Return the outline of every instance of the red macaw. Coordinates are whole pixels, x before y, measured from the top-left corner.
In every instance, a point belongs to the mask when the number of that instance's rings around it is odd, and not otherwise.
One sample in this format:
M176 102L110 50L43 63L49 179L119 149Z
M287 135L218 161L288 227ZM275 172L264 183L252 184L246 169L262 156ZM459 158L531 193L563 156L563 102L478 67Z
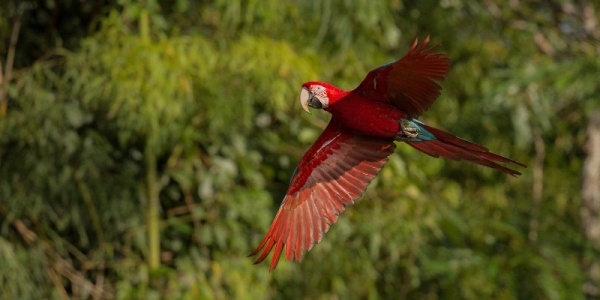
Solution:
M401 141L433 157L443 157L455 160L465 160L502 171L514 177L522 174L498 163L511 163L524 167L525 165L511 159L492 153L488 149L427 125L416 118L429 108L440 94L441 87L438 83L446 77L450 68L449 60L445 53L432 53L439 45L426 49L429 42L429 36L419 47L417 39L403 59L373 69L355 90L345 91L330 84L319 82L303 83L300 95L301 106L308 112L308 107L325 110L333 115L324 131L303 157L296 169L283 202L268 232L257 248L250 255L255 255L263 251L254 263L261 263L273 249L270 271L275 268L284 249L286 259L300 261L304 253L317 244L347 206L352 204L363 193L370 182L378 173L395 149L395 141Z

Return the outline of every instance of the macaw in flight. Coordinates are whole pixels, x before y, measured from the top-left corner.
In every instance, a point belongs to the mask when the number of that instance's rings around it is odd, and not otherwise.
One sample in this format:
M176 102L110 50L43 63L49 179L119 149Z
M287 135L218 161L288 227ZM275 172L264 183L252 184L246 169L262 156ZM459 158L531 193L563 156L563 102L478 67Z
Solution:
M442 130L431 127L416 119L431 106L440 93L441 88L439 84L447 75L450 68L449 60L445 53L433 53L440 45L427 48L429 41L428 36L420 46L417 39L403 59L373 69L355 90L346 91L324 82L308 82L303 84L300 96L301 105L309 113L308 107L325 110L333 116L321 135L305 154L299 163L290 183L288 191L268 232L260 244L249 256L262 252L254 263L260 263L273 251L270 270L275 268L283 251L287 260L301 260L303 255L319 242L341 213L363 193L372 179L377 175L395 149L395 141L401 141L431 156L467 161L496 169L516 177L522 173L498 163L514 164L525 167L523 163L492 153L486 148L464 140Z

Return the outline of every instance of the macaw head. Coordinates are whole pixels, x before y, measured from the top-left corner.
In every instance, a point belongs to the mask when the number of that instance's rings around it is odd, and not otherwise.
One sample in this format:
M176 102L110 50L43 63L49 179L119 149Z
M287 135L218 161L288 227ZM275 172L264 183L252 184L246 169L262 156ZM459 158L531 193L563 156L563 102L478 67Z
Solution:
M302 85L302 89L300 95L300 101L303 109L310 113L308 107L319 109L326 109L342 97L344 93L342 90L332 85L327 83L317 82L307 82Z

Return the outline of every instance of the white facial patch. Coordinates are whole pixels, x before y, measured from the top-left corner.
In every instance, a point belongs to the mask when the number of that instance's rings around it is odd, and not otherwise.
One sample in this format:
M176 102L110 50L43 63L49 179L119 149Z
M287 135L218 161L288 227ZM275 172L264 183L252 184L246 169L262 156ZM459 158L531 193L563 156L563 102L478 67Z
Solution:
M329 103L329 99L327 95L326 90L323 86L319 85L315 85L311 88L311 92L315 95L314 96L318 98L321 103L323 108L327 108Z

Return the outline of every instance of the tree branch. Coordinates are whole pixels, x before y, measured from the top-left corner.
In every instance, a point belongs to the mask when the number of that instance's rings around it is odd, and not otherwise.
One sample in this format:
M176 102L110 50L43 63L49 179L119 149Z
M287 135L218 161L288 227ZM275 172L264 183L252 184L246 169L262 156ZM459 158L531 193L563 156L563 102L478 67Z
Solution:
M580 212L584 232L590 243L594 249L600 250L600 150L600 108L591 114L587 128L587 142L585 146L587 154L583 168L582 195L582 205ZM588 267L587 282L584 288L587 295L592 298L597 298L600 294L600 290L597 285L600 281L600 264L596 261L590 261Z
M0 60L0 117L5 116L7 109L7 84L11 81L12 77L12 73L16 51L16 47L18 40L21 24L21 17L27 7L22 3L17 10L13 20L13 26L6 61L6 66L4 70L2 68L2 63Z

